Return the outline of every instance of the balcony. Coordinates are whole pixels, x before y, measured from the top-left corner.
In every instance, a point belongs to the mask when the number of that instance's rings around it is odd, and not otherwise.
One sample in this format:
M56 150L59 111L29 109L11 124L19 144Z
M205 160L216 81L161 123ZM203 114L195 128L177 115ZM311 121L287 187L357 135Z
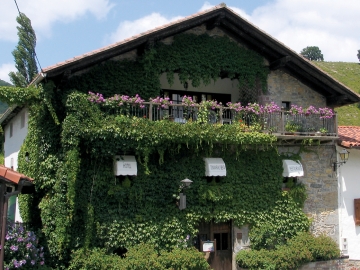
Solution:
M337 121L336 114L327 118L323 117L319 114L292 114L288 111L278 111L270 113L249 113L239 112L226 106L217 106L217 109L208 109L206 119L207 124L239 124L243 126L245 131L257 131L270 133L276 136L279 141L290 142L299 142L308 139L318 140L322 142L332 141L338 138L337 127ZM142 102L142 108L138 105L129 105L125 111L120 112L127 115L147 118L152 121L169 120L183 125L189 121L199 121L201 115L204 120L204 113L199 110L200 106L195 104L191 106L186 106L183 104L172 104L162 105L151 102Z

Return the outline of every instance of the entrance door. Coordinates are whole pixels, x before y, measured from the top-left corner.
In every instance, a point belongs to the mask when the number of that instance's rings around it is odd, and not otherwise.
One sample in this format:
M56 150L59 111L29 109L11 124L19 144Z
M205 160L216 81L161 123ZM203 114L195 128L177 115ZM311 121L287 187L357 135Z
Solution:
M215 251L206 254L206 257L212 269L217 270L231 270L232 266L232 253L231 230L231 221L227 221L229 222L217 223L212 222L208 223L202 222L204 223L199 224L199 233L195 244L197 248L201 251L201 241L205 242L208 241L214 241L215 247L214 245Z

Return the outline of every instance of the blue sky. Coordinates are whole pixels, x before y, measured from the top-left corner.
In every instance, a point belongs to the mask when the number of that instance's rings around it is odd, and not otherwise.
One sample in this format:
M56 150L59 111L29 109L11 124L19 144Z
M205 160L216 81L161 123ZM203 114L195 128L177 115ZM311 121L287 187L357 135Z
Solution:
M37 43L36 50L40 63L43 68L87 52L94 50L177 19L187 16L221 3L213 1L191 0L174 1L164 0L30 0L17 0L20 10L30 18L37 37ZM360 45L360 37L358 33L360 26L360 0L229 0L225 2L228 7L292 49L298 52L307 46L318 46L324 55L325 61L359 62L356 55ZM16 16L18 15L14 0L1 0L0 17L0 79L4 80L9 82L8 73L15 70L13 57L11 53L17 44Z

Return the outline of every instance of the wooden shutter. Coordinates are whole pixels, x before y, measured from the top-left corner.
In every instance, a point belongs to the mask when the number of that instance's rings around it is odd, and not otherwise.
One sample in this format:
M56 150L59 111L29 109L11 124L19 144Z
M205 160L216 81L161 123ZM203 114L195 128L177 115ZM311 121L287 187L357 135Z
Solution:
M355 221L355 225L359 225L360 227L360 199L354 199L354 213Z

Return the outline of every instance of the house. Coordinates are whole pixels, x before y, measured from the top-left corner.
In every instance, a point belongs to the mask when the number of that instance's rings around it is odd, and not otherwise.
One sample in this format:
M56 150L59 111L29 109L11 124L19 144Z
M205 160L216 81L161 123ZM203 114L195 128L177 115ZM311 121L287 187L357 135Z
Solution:
M32 84L43 84L45 101L11 108L1 119L5 135L5 161L7 166L15 166L35 179L37 192L33 197L23 198L27 206L20 209L28 222L38 223L45 235L51 256L60 262L69 259L70 249L100 245L118 254L123 254L128 246L150 241L158 247L167 248L180 245L194 245L200 250L217 250L207 256L211 266L217 269L236 269L235 258L237 252L249 246L249 224L265 235L273 230L261 225L282 220L288 227L278 226L285 238L308 225L306 216L312 219L311 230L315 235L325 233L338 242L340 237L337 176L331 163L336 157L335 141L338 137L336 117L330 109L360 101L360 96L295 52L221 4L215 7L100 49L43 69ZM303 209L288 201L287 193L281 193L282 181L292 182L294 178L305 186L308 196ZM21 130L23 111L26 119L31 111L27 134ZM191 188L186 188L181 182L182 178L193 180ZM249 103L248 111L242 115L239 102L244 106ZM259 105L269 104L266 111L258 114ZM326 129L326 137L314 133L321 128ZM302 108L309 108L305 114Z
M350 260L360 260L359 250L360 246L360 240L359 236L360 228L360 193L358 187L358 165L359 157L360 135L360 127L356 126L339 126L339 143L336 147L339 153L343 148L350 152L348 161L344 164L341 160L337 161L342 165L337 168L339 185L338 206L339 208L340 232L340 244L344 254L348 255Z

